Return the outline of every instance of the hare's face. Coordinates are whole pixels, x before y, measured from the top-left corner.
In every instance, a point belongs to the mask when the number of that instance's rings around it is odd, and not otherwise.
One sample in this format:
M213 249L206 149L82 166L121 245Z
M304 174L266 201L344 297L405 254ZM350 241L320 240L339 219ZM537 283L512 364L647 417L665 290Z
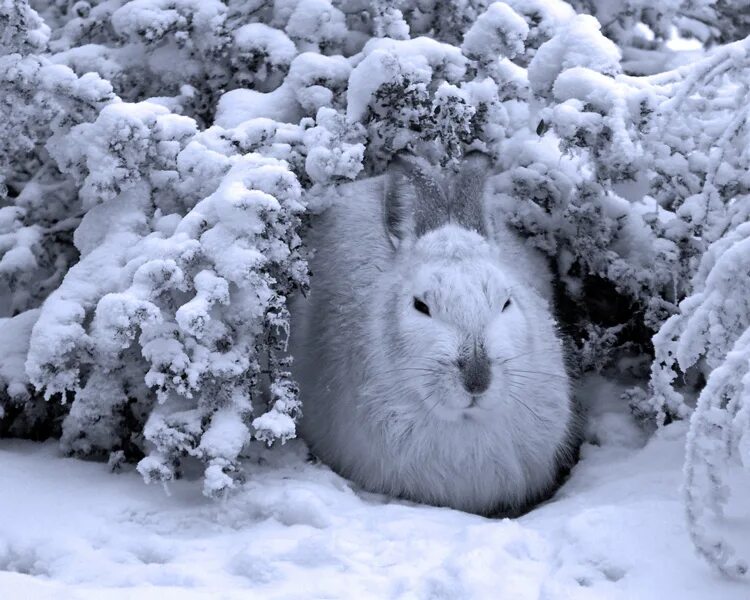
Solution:
M383 317L389 381L397 394L400 386L411 390L404 397L417 397L430 414L449 420L468 418L479 420L501 415L517 402L523 403L523 389L538 383L540 372L533 367L544 360L541 339L555 338L550 323L531 323L527 315L545 314L539 303L541 299L514 279L507 269L500 269L499 250L491 243L490 222L484 215L484 186L487 158L472 154L466 157L454 179L434 175L434 170L414 160L397 160L388 175L384 191L384 221L386 232L394 252L394 267L397 271ZM565 385L565 376L560 375L560 385Z
M429 413L444 419L479 418L488 411L500 411L507 404L506 395L512 392L513 380L509 375L508 366L520 367L518 362L533 351L533 337L522 307L525 296L495 264L490 249L479 236L453 228L443 228L418 241L414 249L415 259L404 266L403 288L395 296L395 326L390 333L395 339L389 340L388 347L395 350L390 358L399 380L416 390Z

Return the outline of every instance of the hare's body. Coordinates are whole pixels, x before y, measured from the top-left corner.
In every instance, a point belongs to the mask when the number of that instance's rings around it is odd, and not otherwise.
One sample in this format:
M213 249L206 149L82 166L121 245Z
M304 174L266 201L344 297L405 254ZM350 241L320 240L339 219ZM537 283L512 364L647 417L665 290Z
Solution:
M435 224L395 250L381 224L388 219L382 201L389 181L383 177L341 186L332 206L316 222L307 242L316 251L311 262L312 288L307 300L299 298L293 309L292 346L303 402L302 433L315 455L368 490L479 513L512 513L544 495L554 484L562 458L569 448L572 413L562 348L548 306L549 282L544 262L502 227L488 240L456 223Z

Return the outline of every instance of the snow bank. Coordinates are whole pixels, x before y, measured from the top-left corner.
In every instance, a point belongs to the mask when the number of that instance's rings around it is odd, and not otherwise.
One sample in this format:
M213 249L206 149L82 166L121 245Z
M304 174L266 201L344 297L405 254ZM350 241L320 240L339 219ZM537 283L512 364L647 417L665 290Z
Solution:
M277 599L294 597L327 598L496 598L564 600L661 600L665 598L745 600L746 586L719 578L694 553L685 528L679 491L686 424L678 422L663 429L644 446L644 435L633 423L618 398L621 388L600 380L588 380L582 387L593 412L582 460L554 499L517 520L492 520L447 509L415 505L361 492L320 464L306 463L306 449L298 442L289 442L282 453L259 449L247 466L250 477L234 496L221 503L209 502L199 494L200 480L169 482L169 497L158 487L142 485L131 470L113 476L104 465L60 458L53 445L0 440L0 589L12 598L178 598ZM743 552L750 551L750 525L736 519L730 533ZM733 483L750 493L750 482L733 473ZM55 498L55 510L49 510L49 498ZM742 507L729 506L729 516Z

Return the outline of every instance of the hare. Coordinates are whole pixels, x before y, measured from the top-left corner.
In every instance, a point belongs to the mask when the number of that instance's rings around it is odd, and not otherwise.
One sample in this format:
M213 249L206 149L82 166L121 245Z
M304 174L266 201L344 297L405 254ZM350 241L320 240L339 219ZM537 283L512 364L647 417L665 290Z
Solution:
M560 470L570 465L576 419L562 345L551 310L551 283L546 261L490 216L485 191L487 157L475 154L466 157L456 176L442 180L416 158L395 160L385 175L340 186L330 208L314 223L307 241L315 253L311 261L312 285L308 299L299 298L293 306L291 346L303 404L301 432L314 454L365 489L415 501L486 515L515 515L554 490Z

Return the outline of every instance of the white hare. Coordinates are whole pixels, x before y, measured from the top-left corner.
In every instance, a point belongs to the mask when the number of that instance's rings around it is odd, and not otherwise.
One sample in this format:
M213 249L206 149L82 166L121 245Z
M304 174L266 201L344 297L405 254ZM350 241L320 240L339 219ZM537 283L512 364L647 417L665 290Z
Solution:
M482 514L516 514L553 491L561 469L570 463L575 418L562 346L550 308L549 274L545 262L504 227L491 224L485 200L486 158L477 154L466 157L458 174L444 182L416 159L398 159L384 176L341 186L331 207L315 223L307 241L316 252L311 262L312 286L308 299L299 299L293 308L292 349L303 402L301 433L314 453L338 472L371 491Z

